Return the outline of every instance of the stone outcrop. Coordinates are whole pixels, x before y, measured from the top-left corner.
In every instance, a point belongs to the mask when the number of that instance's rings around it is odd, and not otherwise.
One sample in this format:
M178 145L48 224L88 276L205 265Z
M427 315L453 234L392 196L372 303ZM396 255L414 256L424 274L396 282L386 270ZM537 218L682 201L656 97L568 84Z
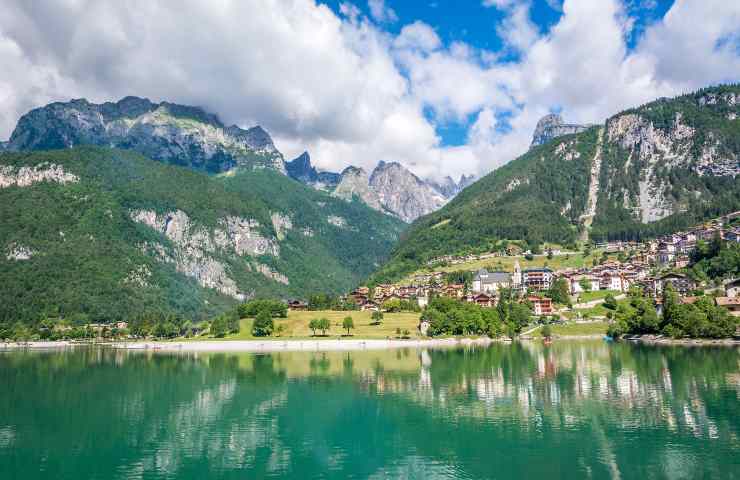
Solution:
M557 137L564 135L578 133L584 131L591 125L569 124L564 123L562 116L558 114L548 114L539 120L534 131L533 138L531 145L532 147L545 144Z
M63 184L79 182L79 178L75 175L65 172L61 165L50 164L43 164L30 167L24 167L16 168L12 166L7 166L0 165L0 188L4 188L12 186L27 187L36 183L45 182L53 182Z
M10 261L19 261L28 260L32 258L37 252L30 248L26 246L14 243L7 246L6 253L6 259Z
M169 254L163 246L144 245L143 250L147 253L153 253L159 261L174 263L176 269L185 275L195 279L201 286L214 289L223 294L242 300L246 298L246 294L238 289L235 281L229 277L227 266L220 259L223 255L230 254L255 256L268 255L277 257L280 253L277 242L260 234L260 224L254 220L231 216L220 220L219 227L211 231L193 223L186 213L179 210L162 214L147 210L136 210L131 212L131 218L135 221L146 225L161 233L173 243L173 251ZM255 267L256 271L263 273L266 277L287 284L287 277L283 278L279 273Z
M277 240L281 241L285 238L287 234L293 227L292 221L289 216L278 213L271 213L271 220L272 224L277 236Z
M139 97L127 97L115 103L94 104L83 99L54 103L33 110L21 117L7 144L6 150L19 151L65 148L86 144L135 150L154 160L185 166L213 173L226 171L234 167L255 168L271 168L285 174L284 160L267 132L259 126L244 130L237 126L225 126L217 117L200 108L163 102L157 104Z

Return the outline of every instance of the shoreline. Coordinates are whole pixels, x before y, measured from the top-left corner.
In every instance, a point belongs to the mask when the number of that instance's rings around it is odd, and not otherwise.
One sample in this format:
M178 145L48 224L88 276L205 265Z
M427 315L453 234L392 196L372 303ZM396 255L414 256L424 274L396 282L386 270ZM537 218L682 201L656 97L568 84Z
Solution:
M175 351L194 352L250 352L307 351L342 351L396 349L401 348L446 348L462 346L488 346L496 340L485 337L478 338L454 338L419 340L385 339L330 339L308 340L247 340L213 341L169 342L150 342L118 343L108 344L114 348L128 350L145 350L171 352Z
M652 345L668 345L691 346L740 346L740 339L734 338L713 339L697 338L689 338L677 339L666 337L651 335L628 335L622 337L617 341L623 341L635 343L640 343Z
M70 348L94 346L133 351L192 352L250 352L254 353L288 351L343 351L412 348L448 348L474 346L488 346L494 343L511 343L511 339L482 337L472 338L459 338L399 339L321 339L281 340L277 339L255 340L152 341L110 342L96 343L59 341L0 342L0 351L21 350L57 350ZM700 346L740 346L740 339L729 338L721 339L677 339L647 335L645 336L626 336L615 341L620 341L653 345ZM562 336L553 335L552 342L604 339L604 335L584 335ZM537 337L520 337L519 341L538 342L544 339Z

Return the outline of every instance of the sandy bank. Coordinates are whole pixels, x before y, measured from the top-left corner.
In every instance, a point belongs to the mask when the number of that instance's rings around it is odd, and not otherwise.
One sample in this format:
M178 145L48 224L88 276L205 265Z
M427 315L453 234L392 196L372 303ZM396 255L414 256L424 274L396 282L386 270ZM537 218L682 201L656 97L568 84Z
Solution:
M668 345L697 346L711 346L715 345L722 346L740 346L740 339L731 338L719 339L700 339L694 338L676 339L669 337L650 335L628 335L622 337L619 341L626 341L643 343L647 344Z
M7 349L51 349L71 347L78 345L90 345L88 344L83 344L66 341L30 341L28 342L0 342L0 350Z
M116 348L131 350L183 351L196 352L221 352L232 351L255 352L294 351L319 351L368 350L406 348L438 348L475 345L487 346L493 341L487 338L471 339L450 339L404 340L322 339L318 340L277 340L219 341L161 342L150 342L116 343L110 345Z

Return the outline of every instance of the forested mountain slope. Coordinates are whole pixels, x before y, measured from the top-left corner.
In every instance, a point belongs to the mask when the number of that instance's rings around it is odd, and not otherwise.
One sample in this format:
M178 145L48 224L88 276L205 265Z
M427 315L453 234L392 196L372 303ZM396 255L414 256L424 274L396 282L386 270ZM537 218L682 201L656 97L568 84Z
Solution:
M300 297L315 291L340 293L352 287L380 264L396 241L404 225L399 220L371 209L359 201L345 202L302 185L274 170L235 169L215 177L148 159L134 152L100 147L79 147L52 151L0 154L0 321L34 321L45 315L82 316L89 321L111 321L149 310L172 311L195 317L214 313L229 304L257 295Z
M467 188L445 207L415 222L395 250L390 261L371 278L372 282L396 279L437 256L490 248L498 239L521 240L534 244L545 241L571 244L580 239L637 239L679 229L707 217L740 209L740 186L737 177L740 172L740 84L708 88L673 99L662 99L615 115L600 126L594 126L580 133L560 137L536 147Z

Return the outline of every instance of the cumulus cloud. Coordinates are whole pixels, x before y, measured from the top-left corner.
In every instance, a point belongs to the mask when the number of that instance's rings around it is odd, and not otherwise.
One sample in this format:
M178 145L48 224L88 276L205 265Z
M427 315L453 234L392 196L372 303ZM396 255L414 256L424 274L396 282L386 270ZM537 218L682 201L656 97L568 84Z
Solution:
M443 43L436 27L418 21L402 26L396 35L386 30L387 23L397 21L397 16L385 1L369 0L369 18L352 3L342 3L338 13L314 0L256 0L207 2L184 0L175 9L167 3L145 1L81 0L67 2L10 0L0 10L0 55L4 70L0 82L0 138L8 137L19 115L33 107L53 101L84 97L97 102L133 95L202 106L218 114L226 122L248 127L259 123L270 131L288 158L308 149L321 168L339 170L350 164L371 168L380 160L400 161L421 175L484 173L516 157L527 149L536 120L553 109L562 109L567 120L596 123L624 108L721 81L737 81L740 64L737 29L740 24L739 2L677 0L665 17L645 27L633 48L626 47L632 23L627 7L618 0L565 0L559 21L547 31L540 31L530 17L529 4L507 0L484 0L482 4L500 9L504 19L491 29L503 39L503 51L486 51L462 42ZM465 144L452 147L442 145L437 127L456 122L469 127Z
M398 18L394 10L387 6L384 0L369 0L368 5L372 17L377 21L383 23L389 23L396 22Z

